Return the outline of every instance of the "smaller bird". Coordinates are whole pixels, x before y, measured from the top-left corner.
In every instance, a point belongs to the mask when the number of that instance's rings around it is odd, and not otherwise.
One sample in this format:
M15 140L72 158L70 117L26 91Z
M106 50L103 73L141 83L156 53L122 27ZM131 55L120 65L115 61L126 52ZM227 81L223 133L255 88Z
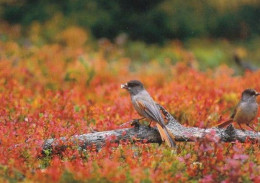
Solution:
M255 129L249 125L256 117L258 112L258 104L256 100L256 99L258 95L259 97L260 93L253 89L247 89L243 91L242 94L240 101L236 107L234 111L229 120L226 121L221 123L216 126L217 127L223 128L223 127L228 125L232 123L233 121L237 122L241 130L245 130L241 127L241 124L245 124L253 130Z
M146 90L141 82L137 80L132 80L124 84L121 85L121 88L126 89L130 94L131 100L133 105L135 109L138 113L141 116L149 120L156 122L156 125L159 131L162 140L166 142L168 146L173 147L177 146L176 145L175 143L173 134L170 133L165 124L164 119L157 104L154 101Z
M259 68L247 61L242 61L238 54L234 54L233 58L234 58L235 63L239 66L245 71L246 70L248 70L253 72L258 70Z

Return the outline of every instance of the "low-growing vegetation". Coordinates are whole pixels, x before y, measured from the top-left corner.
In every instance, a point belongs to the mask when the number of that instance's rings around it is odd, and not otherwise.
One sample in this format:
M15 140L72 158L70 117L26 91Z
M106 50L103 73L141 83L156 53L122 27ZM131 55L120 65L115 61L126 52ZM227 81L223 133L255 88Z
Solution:
M225 41L214 42L210 48L197 40L197 47L192 46L196 42L190 42L188 47L177 40L159 49L140 43L134 43L128 42L122 47L105 39L101 40L97 43L93 43L86 32L77 27L72 27L60 32L52 42L44 43L41 36L37 32L37 25L28 31L34 32L25 39L21 34L19 26L12 26L4 25L0 30L0 178L1 182L102 182L252 182L260 182L260 158L259 143L225 143L216 141L184 142L179 142L175 152L164 144L137 144L122 143L121 145L109 144L98 152L94 149L79 150L75 147L70 148L58 155L53 155L48 150L43 157L41 145L44 139L63 137L69 137L76 134L80 134L123 128L119 125L138 117L130 102L129 94L120 89L120 84L132 79L140 79L153 98L168 110L183 125L207 128L215 125L222 120L228 118L239 100L241 92L246 88L253 88L260 91L260 71L252 72L247 71L241 76L230 59L228 66L223 63L233 55L227 52L222 48L238 49L236 44ZM240 52L259 54L245 45L238 45ZM253 123L259 132L260 127L259 118ZM220 59L217 65L212 64L208 59ZM212 52L215 58L209 58Z

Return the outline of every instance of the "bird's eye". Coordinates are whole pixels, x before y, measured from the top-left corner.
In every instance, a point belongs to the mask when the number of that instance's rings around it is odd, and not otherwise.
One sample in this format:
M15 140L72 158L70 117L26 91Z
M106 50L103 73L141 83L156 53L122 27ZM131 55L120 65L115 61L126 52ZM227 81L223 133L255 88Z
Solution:
M133 83L128 83L128 87L133 87L137 85Z

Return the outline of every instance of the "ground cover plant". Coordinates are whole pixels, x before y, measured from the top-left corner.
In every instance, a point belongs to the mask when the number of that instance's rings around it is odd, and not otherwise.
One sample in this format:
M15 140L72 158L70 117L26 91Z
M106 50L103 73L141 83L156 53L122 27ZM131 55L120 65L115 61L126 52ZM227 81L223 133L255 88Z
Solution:
M200 61L194 56L194 52L185 48L177 41L167 45L165 53L172 53L175 58L165 56L154 58L148 56L149 60L137 61L133 58L127 56L132 50L123 48L105 39L101 40L96 45L91 41L87 33L77 27L71 27L58 34L56 40L43 44L41 38L37 33L37 26L30 29L31 33L25 40L21 35L19 27L6 25L1 28L0 45L0 182L7 182L148 182L260 182L260 157L259 144L245 143L226 143L215 141L179 142L176 152L164 145L135 143L109 144L98 152L94 149L79 150L75 147L68 149L61 154L53 155L49 152L45 152L45 157L41 153L41 145L44 140L49 138L68 137L74 135L121 128L120 125L138 116L132 107L127 93L120 89L120 84L132 79L138 79L142 81L151 95L172 114L182 124L186 126L210 127L222 120L228 118L240 97L240 93L246 88L254 88L260 92L260 71L252 72L247 72L242 75L236 75L233 68L223 64L210 69L204 67L202 71L198 65ZM259 118L253 123L258 131L260 131ZM220 45L230 44L224 41ZM198 51L201 56L203 51Z

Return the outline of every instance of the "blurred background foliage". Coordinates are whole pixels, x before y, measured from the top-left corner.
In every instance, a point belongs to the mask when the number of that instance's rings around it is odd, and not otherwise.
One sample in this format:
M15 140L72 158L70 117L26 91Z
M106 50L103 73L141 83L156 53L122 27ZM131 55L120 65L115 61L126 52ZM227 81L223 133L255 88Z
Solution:
M142 40L149 43L160 43L166 40L175 38L184 39L195 37L206 36L215 38L222 37L230 39L245 39L260 33L260 1L256 0L190 0L186 1L180 0L108 0L90 0L86 1L78 0L58 0L54 1L50 0L1 0L1 18L11 23L20 23L27 26L36 21L44 23L58 14L63 17L63 26L74 24L90 29L94 36L98 38L103 37L114 38L121 33L127 33L131 39Z
M179 57L178 48L184 48L191 52L189 57L207 65L199 64L202 69L213 67L223 63L232 63L234 52L239 52L241 58L250 58L254 64L258 64L260 56L260 45L259 41L260 25L260 0L190 0L186 1L180 0L91 0L84 1L80 0L0 0L1 4L0 9L0 20L9 24L21 26L21 34L29 36L30 40L34 40L34 44L42 45L47 42L52 43L57 41L66 45L69 39L73 39L69 42L77 42L82 41L81 46L87 41L94 40L94 48L101 44L95 40L100 40L104 42L103 38L107 38L121 47L125 48L123 56L129 57L134 60L143 62L153 60L157 60L160 62L167 60L174 63L183 59ZM1 40L6 39L6 35L0 35ZM69 38L70 34L78 34ZM83 28L86 34L79 30ZM126 40L132 41L130 45ZM74 25L74 29L69 28ZM176 41L171 40L180 40L180 42ZM175 53L172 48L174 46Z

